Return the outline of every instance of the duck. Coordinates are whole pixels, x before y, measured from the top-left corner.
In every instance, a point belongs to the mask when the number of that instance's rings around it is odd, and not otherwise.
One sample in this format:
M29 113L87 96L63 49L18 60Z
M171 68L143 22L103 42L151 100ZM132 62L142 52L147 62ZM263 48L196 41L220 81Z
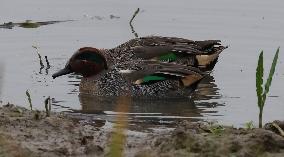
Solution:
M70 58L65 67L52 75L53 78L72 73L83 75L80 85L80 92L85 93L90 93L94 95L109 96L122 96L122 95L154 97L173 96L188 95L196 89L197 85L204 76L206 76L206 71L211 71L214 67L218 59L219 54L227 47L221 45L219 40L213 40L195 41L187 39L174 37L149 36L132 39L112 49L99 49L92 47L83 47L76 51Z
M166 98L188 97L195 90L198 84L206 74L195 67L188 66L172 63L167 63L158 61L146 60L138 60L121 63L119 63L107 68L106 62L99 62L79 60L71 58L63 69L53 74L53 79L67 73L75 73L83 76L80 83L79 88L80 94L90 94L94 96L126 96L146 98L161 98L168 97Z
M197 67L203 71L211 71L214 67L218 60L219 54L225 49L229 47L220 45L221 40L213 40L195 41L187 39L175 37L149 36L145 37L135 38L128 41L114 48L108 49L99 49L92 47L84 47L79 49L75 52L73 56L77 56L83 59L100 59L104 62L107 62L108 66L111 66L118 63L127 61L140 59L145 60L156 60L164 62L172 62L185 65Z

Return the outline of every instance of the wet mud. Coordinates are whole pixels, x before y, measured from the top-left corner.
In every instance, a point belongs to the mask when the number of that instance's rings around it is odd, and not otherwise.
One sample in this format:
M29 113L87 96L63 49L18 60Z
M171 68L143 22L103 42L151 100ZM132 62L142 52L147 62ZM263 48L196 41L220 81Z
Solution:
M22 107L18 107L8 103L0 108L0 156L94 156L105 156L109 154L109 146L111 139L113 124L106 122L84 120L77 116L73 116L68 113L51 113L48 118L45 112L41 111L32 111ZM125 131L127 139L124 146L124 156L144 156L148 157L157 156L243 156L284 156L284 137L267 123L265 129L253 128L237 128L219 125L211 123L182 121L178 125L176 129L160 131L144 132L133 131L129 130ZM283 122L278 121L281 128Z

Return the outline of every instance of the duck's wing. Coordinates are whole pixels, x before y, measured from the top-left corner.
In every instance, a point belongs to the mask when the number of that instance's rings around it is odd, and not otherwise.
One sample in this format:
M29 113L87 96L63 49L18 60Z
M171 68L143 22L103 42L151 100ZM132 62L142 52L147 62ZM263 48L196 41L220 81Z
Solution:
M171 62L175 62L181 64L196 66L203 65L208 65L217 59L219 55L226 47L221 45L219 40L213 40L195 41L187 39L174 37L149 36L150 37L144 37L133 39L117 47L121 51L125 53L130 53L133 59L139 58L145 60L155 60Z
M186 66L172 63L166 63L155 61L151 61L147 60L149 61L139 61L134 64L136 65L132 65L132 68L126 69L122 69L118 72L124 75L126 79L130 81L134 84L145 85L147 85L167 80L174 80L179 81L180 85L186 87L188 87L198 82L204 77L205 73L202 72L198 69L190 66Z
M127 45L131 48L135 50L137 50L137 52L141 52L142 47L145 47L145 50L144 50L146 54L150 52L151 51L154 53L158 53L157 50L161 49L161 51L167 51L164 53L170 52L174 52L190 54L206 54L215 53L211 50L213 47L217 47L221 46L220 42L222 41L218 40L213 40L195 41L187 39L174 37L170 37L152 36L146 36L148 37L144 37L133 39L125 43ZM159 53L163 54L162 52Z

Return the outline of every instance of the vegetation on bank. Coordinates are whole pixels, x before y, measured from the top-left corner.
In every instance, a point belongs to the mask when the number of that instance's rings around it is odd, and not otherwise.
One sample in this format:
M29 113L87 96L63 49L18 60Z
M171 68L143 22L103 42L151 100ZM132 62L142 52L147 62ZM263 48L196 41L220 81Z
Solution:
M258 63L256 70L256 91L258 100L259 114L259 128L262 128L262 120L263 110L267 96L268 93L271 85L273 76L275 71L275 68L277 63L279 51L280 48L278 48L275 54L270 70L268 77L265 84L264 85L263 78L264 71L263 62L263 52L262 50L259 56Z

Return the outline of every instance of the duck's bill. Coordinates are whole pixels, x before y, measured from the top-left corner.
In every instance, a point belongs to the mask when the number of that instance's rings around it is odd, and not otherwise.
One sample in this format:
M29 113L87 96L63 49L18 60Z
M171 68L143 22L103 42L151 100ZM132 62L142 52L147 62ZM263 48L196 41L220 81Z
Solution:
M63 69L62 69L52 75L53 79L55 79L57 77L68 74L72 73L74 71L69 70L71 69L65 68Z

